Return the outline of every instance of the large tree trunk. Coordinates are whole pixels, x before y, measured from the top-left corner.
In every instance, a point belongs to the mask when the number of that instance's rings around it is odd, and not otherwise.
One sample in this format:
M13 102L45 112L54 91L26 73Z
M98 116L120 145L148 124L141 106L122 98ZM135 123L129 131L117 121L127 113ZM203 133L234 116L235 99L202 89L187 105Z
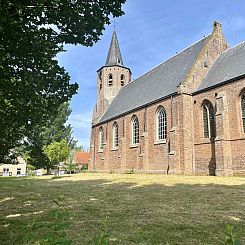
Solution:
M47 174L50 175L51 174L51 170L50 166L47 166Z

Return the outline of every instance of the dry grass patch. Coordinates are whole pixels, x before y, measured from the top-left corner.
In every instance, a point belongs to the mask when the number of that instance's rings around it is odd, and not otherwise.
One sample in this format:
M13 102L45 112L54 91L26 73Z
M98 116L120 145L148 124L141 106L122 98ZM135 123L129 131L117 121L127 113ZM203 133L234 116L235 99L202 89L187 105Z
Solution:
M224 233L226 224L230 223L234 225L237 235L241 240L245 240L245 178L234 177L182 176L173 176L146 174L92 174L85 173L54 179L49 177L31 178L1 178L0 207L0 244L62 244L91 244L92 239L96 236L108 236L109 244L168 244L216 244L221 244L225 237Z

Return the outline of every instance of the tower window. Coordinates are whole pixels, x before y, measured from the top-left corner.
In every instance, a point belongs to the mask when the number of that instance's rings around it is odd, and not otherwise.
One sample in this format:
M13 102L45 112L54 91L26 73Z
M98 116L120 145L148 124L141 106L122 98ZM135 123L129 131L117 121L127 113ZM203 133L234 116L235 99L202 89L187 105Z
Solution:
M113 78L112 74L109 75L108 86L113 86Z
M132 137L131 141L132 139L131 143L132 141L132 145L137 145L139 142L139 122L137 116L134 115L132 118L131 125Z
M121 62L119 58L117 60L118 64L122 63Z
M102 87L102 83L100 83L99 88L101 91Z
M203 106L203 118L204 134L204 138L215 138L215 125L214 110L212 104L210 102L206 102Z
M121 86L124 86L125 84L125 77L122 73L121 78Z

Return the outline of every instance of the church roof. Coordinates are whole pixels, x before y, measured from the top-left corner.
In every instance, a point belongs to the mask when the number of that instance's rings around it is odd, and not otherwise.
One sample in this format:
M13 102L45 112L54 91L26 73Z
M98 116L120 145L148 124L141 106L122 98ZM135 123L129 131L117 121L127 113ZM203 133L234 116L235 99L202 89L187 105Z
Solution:
M105 66L111 66L118 65L123 66L123 62L119 46L119 44L117 36L116 31L113 31L113 33L110 46L107 57L106 61Z
M133 81L122 88L121 89L110 105L107 110L101 118L98 123L101 123L112 119L141 107L145 105L153 102L170 95L176 93L178 85L185 80L191 68L210 36L209 35L166 61L151 70Z
M229 49L224 52L219 56L206 75L204 79L198 87L194 93L199 92L206 89L211 88L225 82L241 76L245 74L245 42L242 42L236 46Z

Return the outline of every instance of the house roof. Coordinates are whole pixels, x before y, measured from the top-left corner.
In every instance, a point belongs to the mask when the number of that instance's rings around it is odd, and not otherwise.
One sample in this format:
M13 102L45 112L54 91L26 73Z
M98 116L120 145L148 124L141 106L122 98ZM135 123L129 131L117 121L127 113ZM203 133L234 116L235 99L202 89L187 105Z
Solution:
M75 152L74 155L74 162L80 164L88 163L89 157L89 152Z
M119 46L119 44L116 32L117 31L113 31L113 33L110 46L107 57L106 61L105 66L112 66L116 65L123 66L123 62Z
M103 115L97 123L99 124L117 117L135 109L170 95L175 93L179 84L185 80L191 68L210 36L209 35L166 61L162 63L148 72L133 81L122 88L112 102L105 113Z
M237 77L239 77L245 74L245 42L243 42L225 51L219 56L206 75L204 79L198 87L194 93L219 85L219 84L233 79Z

